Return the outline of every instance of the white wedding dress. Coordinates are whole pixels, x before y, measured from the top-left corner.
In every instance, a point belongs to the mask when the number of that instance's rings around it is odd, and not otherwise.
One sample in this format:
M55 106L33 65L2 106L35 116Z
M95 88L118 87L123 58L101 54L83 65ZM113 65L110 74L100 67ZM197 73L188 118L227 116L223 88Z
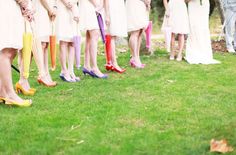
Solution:
M214 64L221 63L218 61L213 59L213 54L211 44L210 32L209 27L209 11L210 7L209 0L202 0L202 5L200 4L200 0L191 0L189 3L188 7L189 17L190 29L190 33L187 41L186 50L186 59L188 63L193 64Z

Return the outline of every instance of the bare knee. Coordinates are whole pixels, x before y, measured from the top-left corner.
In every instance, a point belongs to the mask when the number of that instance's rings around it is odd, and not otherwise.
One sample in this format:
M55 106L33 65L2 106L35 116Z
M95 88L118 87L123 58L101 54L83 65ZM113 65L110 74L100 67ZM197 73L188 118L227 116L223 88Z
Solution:
M15 57L17 53L17 50L15 50L17 49L7 48L2 50L0 55L2 56L0 57L3 57L7 59L13 60Z
M48 48L48 43L44 42L40 43L42 44L43 51L44 50Z
M73 42L69 42L71 43L68 43L68 45L71 49L72 46L73 48L74 46Z
M138 30L136 31L132 31L130 35L130 38L138 38L140 34L140 31Z
M91 41L98 41L99 37L99 30L91 30L90 29L89 34Z
M60 47L62 48L66 48L68 45L68 43L64 41L60 41Z

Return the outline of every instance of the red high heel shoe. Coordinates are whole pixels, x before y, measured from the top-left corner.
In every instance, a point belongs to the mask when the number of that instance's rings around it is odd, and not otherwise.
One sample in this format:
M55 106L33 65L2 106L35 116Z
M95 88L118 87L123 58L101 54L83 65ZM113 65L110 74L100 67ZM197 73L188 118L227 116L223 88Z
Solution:
M125 69L121 69L121 70L117 68L110 64L106 64L105 66L107 71L114 71L121 74L125 72L127 70Z
M125 72L127 70L125 69L121 69L121 70L113 66L112 71L114 71L121 74Z
M105 67L107 71L112 71L113 70L113 66L110 64L106 64Z

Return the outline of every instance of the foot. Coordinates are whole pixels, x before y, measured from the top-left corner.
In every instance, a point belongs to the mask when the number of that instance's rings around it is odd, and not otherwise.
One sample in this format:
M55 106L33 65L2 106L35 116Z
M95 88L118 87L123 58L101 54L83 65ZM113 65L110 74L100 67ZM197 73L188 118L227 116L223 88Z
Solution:
M107 75L102 73L99 69L93 69L91 72L95 78L103 78L104 79L108 77Z
M112 71L114 71L118 73L123 73L127 70L121 68L120 65L119 67L117 63L116 65L112 65Z
M13 92L11 93L12 92L8 92L5 94L0 94L0 98L1 102L3 102L7 105L15 105L21 107L26 107L31 106L32 102L31 100L25 100L21 99L18 95Z
M181 60L182 62L183 56L182 58L182 54L178 54L178 55L176 60L180 62Z
M83 70L91 71L92 70L90 66L83 66Z
M47 75L43 75L45 76L39 76L37 80L39 84L41 84L47 87L52 87L56 86L56 83L54 82L49 81Z
M23 79L19 80L18 84L25 90L28 91L30 91L30 85L27 79Z
M35 94L36 90L37 89L31 88L30 88L27 90L24 88L23 87L18 81L15 85L15 89L17 94L23 93L21 94L28 96L33 96Z
M231 48L226 50L230 53L236 53L234 49L235 48Z
M122 70L122 68L118 65L113 65L113 69L114 68L118 70Z
M49 73L46 74L48 75L46 75L49 82L53 85L57 85L57 82L52 80L52 79Z
M92 69L86 69L88 68L83 67L82 71L84 75L89 74L90 76L91 70Z
M76 76L73 71L71 74L70 72L70 76L72 80L72 81L77 82L81 81L80 80L80 79L81 78L77 77Z
M170 56L169 59L171 60L175 60L175 57L174 56Z
M136 66L136 68L144 68L146 65L147 64L143 64L140 59L141 58L132 59L134 58L130 59L131 67L133 63L134 66ZM141 66L142 67L137 67L137 66Z
M69 73L60 73L60 77L63 81L68 82L76 82L71 79L73 78L71 78Z
M138 68L143 69L145 66L145 64L143 64L140 62L132 61L131 59L130 63L131 67L136 68Z
M175 60L175 52L173 52L171 51L169 59L171 60Z

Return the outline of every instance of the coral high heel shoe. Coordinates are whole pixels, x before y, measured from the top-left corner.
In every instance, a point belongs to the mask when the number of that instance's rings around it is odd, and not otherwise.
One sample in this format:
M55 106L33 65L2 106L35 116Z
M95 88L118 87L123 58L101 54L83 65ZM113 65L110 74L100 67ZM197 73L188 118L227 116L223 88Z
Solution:
M41 78L38 78L37 80L39 84L41 84L47 87L54 87L58 84L55 82L53 82L49 84L45 83Z
M2 102L6 105L18 106L19 107L30 107L32 105L32 101L30 100L23 100L23 103L20 103L11 99L4 98L0 97L0 102Z
M33 89L33 88L29 90L25 90L19 83L16 83L15 87L16 91L17 94L22 93L24 95L29 96L33 96L35 94L36 90L37 89Z

